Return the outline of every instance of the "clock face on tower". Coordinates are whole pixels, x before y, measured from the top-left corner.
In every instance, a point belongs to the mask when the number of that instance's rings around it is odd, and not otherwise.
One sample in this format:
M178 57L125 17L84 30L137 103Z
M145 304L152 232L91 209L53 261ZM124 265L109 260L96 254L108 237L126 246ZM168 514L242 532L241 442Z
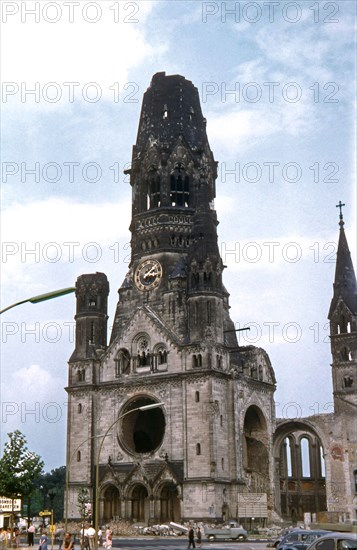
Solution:
M134 276L134 280L136 285L138 289L143 291L147 290L151 290L159 285L162 277L162 267L160 263L156 260L152 259L146 259L140 263L136 269Z

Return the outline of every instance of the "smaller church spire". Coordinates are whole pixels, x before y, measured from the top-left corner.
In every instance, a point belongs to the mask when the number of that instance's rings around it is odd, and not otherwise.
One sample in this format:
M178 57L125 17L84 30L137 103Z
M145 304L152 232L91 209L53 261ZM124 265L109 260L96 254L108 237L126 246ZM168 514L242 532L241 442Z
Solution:
M357 312L357 289L356 278L350 251L344 229L344 223L342 211L342 207L346 205L340 202L335 206L340 209L339 220L340 231L336 259L336 264L334 284L334 292L329 313L329 320L336 306L338 299L342 298L353 314Z

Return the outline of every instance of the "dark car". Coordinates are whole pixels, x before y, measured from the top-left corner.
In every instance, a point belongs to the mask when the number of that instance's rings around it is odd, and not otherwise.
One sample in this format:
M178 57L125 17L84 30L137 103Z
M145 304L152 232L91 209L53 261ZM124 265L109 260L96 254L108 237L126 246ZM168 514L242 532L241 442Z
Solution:
M312 543L328 533L325 530L323 531L310 531L309 534L301 534L301 539L292 543L291 542L284 544L280 545L280 550L307 550Z
M274 540L270 541L267 545L267 547L272 547L277 548L277 546L281 543L282 539L289 533L300 529L302 528L296 527L292 528L287 528L282 531Z
M338 532L330 532L321 537L310 545L308 550L357 550L357 534Z
M317 538L324 536L328 532L325 530L309 530L297 529L285 535L277 546L277 550L287 550L293 547L299 550L304 550L308 548Z

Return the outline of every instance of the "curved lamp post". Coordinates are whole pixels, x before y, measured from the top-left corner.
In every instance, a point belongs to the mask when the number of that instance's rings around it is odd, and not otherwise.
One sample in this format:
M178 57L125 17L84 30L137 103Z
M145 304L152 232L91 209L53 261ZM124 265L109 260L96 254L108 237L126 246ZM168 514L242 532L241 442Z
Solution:
M95 530L95 546L96 550L98 550L98 529L99 519L98 515L99 501L98 495L99 489L99 467L100 455L103 445L104 441L106 437L109 433L112 428L123 418L127 415L132 413L136 411L144 411L149 410L160 407L165 404L162 402L141 406L128 411L118 417L109 427L104 435L99 447L96 459L95 472Z
M50 499L51 509L51 521L50 525L51 545L51 550L53 550L54 544L54 517L53 502L56 495L56 490L54 489L50 489L47 495Z
M27 302L33 303L37 303L55 298L74 292L76 291L75 287L69 287L54 291L40 295L20 301L5 308L0 311L0 315L6 311L12 308Z
M67 466L66 467L66 475L65 488L66 492L65 505L65 532L67 532L68 520L68 501L69 481L70 467L73 459L76 455L81 446L88 441L92 439L103 437L104 437L109 434L99 434L101 435L96 435L88 437L77 446L71 455Z

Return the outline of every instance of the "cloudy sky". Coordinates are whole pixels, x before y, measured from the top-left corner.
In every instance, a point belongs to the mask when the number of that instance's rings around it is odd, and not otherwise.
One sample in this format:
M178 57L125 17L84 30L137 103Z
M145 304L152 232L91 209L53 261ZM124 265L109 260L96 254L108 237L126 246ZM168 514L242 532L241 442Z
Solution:
M231 295L231 315L237 327L251 326L250 332L240 336L240 345L253 344L267 349L277 376L277 416L292 417L330 411L332 402L327 315L332 294L338 226L338 200L344 201L345 228L355 264L355 73L355 3L348 1L247 2L155 1L2 1L2 14L2 307L35 295L73 285L79 274L104 271L110 282L109 325L113 318L117 297L129 260L130 186L122 171L131 161L131 148L135 142L142 97L154 73L181 74L193 82L199 91L211 147L219 163L216 204L220 245L225 265L225 284ZM24 304L1 315L1 448L8 432L18 427L26 436L30 447L44 457L46 472L65 463L67 361L73 349L75 298L71 295L40 304Z

